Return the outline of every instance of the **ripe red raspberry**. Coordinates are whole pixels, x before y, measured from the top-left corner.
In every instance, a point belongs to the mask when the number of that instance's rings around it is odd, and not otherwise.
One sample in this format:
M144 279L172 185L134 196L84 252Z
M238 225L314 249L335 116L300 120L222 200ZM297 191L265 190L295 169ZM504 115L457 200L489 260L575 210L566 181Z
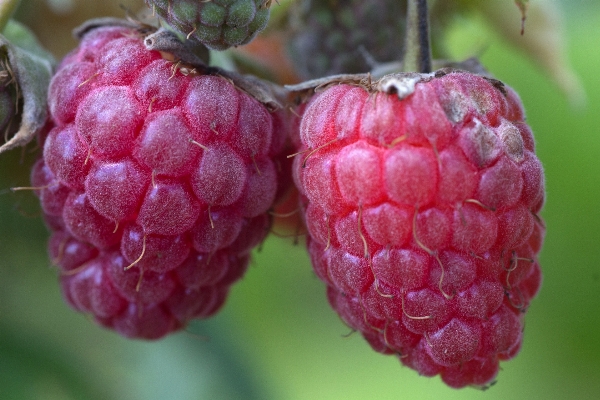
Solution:
M49 108L54 126L45 140L43 158L35 165L32 175L33 186L38 187L43 211L53 233L49 243L50 256L60 270L60 279L65 298L75 309L92 315L101 324L129 337L154 339L184 327L190 319L209 317L224 304L230 286L245 273L252 249L264 239L270 228L271 219L267 213L282 190L278 160L285 144L285 133L281 117L221 76L192 73L184 75L178 64L164 60L159 52L146 50L141 33L132 28L111 25L90 30L75 51L66 57L52 80L49 91Z
M535 155L532 132L525 123L522 105L515 92L498 81L461 71L442 70L432 74L402 74L386 77L374 84L337 84L315 95L307 105L300 124L301 149L294 166L294 178L302 196L308 234L308 248L316 274L328 285L329 302L349 326L360 332L377 352L398 354L402 363L427 376L439 375L451 387L490 385L498 372L499 361L514 358L521 346L524 313L541 285L541 273L537 259L545 229L538 215L544 200L543 166Z

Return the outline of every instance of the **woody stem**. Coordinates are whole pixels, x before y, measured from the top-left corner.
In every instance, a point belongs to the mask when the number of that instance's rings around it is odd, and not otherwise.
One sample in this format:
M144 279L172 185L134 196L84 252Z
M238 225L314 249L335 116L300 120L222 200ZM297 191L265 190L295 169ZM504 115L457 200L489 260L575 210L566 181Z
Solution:
M403 70L406 72L416 72L427 73L431 72L431 56L429 28L427 0L408 0L408 5L405 44L405 51L403 61Z

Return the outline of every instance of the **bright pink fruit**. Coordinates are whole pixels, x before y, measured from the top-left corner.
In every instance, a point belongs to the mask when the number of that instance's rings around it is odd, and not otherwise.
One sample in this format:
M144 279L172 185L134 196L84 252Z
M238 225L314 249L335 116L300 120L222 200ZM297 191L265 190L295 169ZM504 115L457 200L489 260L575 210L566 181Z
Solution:
M302 197L305 219L309 234L308 247L316 274L327 283L330 303L348 325L361 332L374 349L385 354L397 353L402 363L427 376L440 375L450 387L489 385L497 375L500 360L514 358L521 345L524 313L540 287L541 275L537 258L545 228L538 214L545 198L542 167L534 152L532 135L524 120L523 108L516 94L503 84L467 72L443 71L420 77L406 95L399 89L385 93L377 88L338 84L315 95L305 108L300 125L301 149L295 161L294 178Z
M93 315L99 323L129 337L154 339L184 327L190 319L210 317L224 304L230 285L242 277L247 267L251 250L264 239L270 228L271 218L266 214L283 192L282 169L278 167L286 140L281 117L219 75L183 74L176 64L163 59L159 52L146 50L141 33L125 27L104 27L91 30L83 38L80 46L63 61L50 85L49 106L54 127L45 139L43 159L38 161L32 173L32 184L37 187L45 216L53 232L49 246L52 261L60 268L63 295L75 309Z

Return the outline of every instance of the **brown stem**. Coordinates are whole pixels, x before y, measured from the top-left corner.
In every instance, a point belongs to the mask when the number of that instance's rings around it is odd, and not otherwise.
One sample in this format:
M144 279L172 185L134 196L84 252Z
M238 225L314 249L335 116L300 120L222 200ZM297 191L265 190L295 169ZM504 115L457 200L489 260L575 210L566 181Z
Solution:
M431 56L428 15L427 0L408 0L408 4L405 45L405 52L403 62L403 70L406 72L416 72L427 73L431 72Z

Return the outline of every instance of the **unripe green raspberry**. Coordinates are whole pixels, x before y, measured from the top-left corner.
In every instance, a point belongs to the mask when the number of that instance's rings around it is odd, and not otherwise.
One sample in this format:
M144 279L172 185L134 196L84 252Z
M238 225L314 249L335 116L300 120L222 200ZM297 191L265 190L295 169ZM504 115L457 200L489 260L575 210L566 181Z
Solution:
M339 74L364 73L373 69L373 63L384 63L398 60L403 56L406 6L407 0L295 0L290 7L289 16L289 39L287 43L289 53L300 79L314 79L325 76ZM433 38L441 38L445 28L452 19L464 6L462 2L437 1L430 4L431 34ZM433 47L433 55L437 58L446 58L441 48Z
M194 42L200 43L213 50L224 50L230 47L248 43L262 30L266 27L269 17L271 0L145 0L147 5L152 8L158 17L171 28Z
M360 73L369 71L371 67L364 56L365 52L380 62L396 60L402 55L406 0L374 0L370 1L358 0L300 0L293 3L290 12L291 37L288 43L288 50L299 75L304 79L311 79L323 76L344 73Z

